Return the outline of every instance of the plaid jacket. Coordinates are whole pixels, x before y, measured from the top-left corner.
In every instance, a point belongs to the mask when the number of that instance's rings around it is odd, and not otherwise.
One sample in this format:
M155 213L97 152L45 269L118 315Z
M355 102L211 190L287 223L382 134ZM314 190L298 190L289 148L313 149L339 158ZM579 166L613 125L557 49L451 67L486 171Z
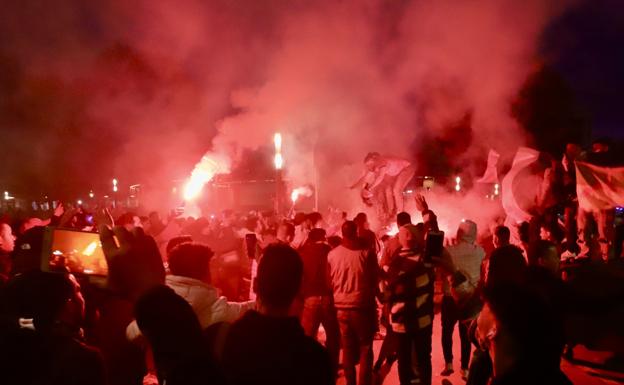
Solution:
M424 262L420 255L408 249L399 249L391 262L388 272L388 284L384 296L389 308L389 322L394 332L402 333L416 332L432 326L434 310L433 306L434 284L435 279L433 266Z

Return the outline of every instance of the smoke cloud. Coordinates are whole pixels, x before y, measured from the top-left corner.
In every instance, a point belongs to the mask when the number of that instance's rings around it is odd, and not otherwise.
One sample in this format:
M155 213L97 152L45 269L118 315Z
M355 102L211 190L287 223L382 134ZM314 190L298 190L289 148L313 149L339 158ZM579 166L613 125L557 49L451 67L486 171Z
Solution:
M2 62L16 66L17 83L3 92L16 102L40 102L39 82L51 82L42 106L51 110L42 120L19 119L3 126L17 130L26 126L39 127L29 138L37 138L37 132L55 132L44 137L45 147L63 148L64 156L54 157L52 151L38 150L33 169L45 168L47 162L60 162L63 175L76 175L74 190L93 187L93 178L108 180L115 175L123 183L159 184L188 177L196 162L208 151L229 157L235 167L245 151L270 148L274 132L282 132L286 177L293 187L318 182L322 208L331 205L353 209L358 195L345 189L358 175L364 155L371 150L418 160L433 138L445 144L438 155L474 174L484 170L470 170L470 160L486 157L489 147L510 158L517 147L529 140L511 117L509 105L534 63L536 44L545 25L562 10L566 2L497 0L462 2L450 1L282 1L274 0L240 1L131 2L115 1L89 3L68 0L54 5L54 17L37 17L52 13L42 2L15 2L8 6L0 26ZM48 185L58 185L64 177L38 174L23 177L44 179ZM23 136L9 134L8 139L17 141ZM91 162L75 162L82 157Z

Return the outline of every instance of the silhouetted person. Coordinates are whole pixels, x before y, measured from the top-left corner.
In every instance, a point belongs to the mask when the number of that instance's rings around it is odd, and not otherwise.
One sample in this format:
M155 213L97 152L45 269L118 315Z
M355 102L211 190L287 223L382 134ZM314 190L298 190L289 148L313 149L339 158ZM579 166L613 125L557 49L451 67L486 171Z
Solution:
M560 256L556 244L547 240L539 240L534 242L529 246L528 257L529 265L534 266L540 266L544 268L554 276L559 276L560 272Z
M334 373L327 351L314 339L306 335L297 318L289 316L289 309L299 291L302 279L303 267L301 259L295 250L285 245L270 245L265 251L258 265L258 271L254 286L257 296L257 311L251 310L229 327L221 357L228 383L232 385L267 384L298 384L321 385L334 383Z
M365 248L370 250L376 254L379 249L377 238L374 232L370 230L370 225L367 218L366 214L360 211L353 220L356 224L358 229L358 236L360 240Z
M11 261L10 254L14 251L16 237L12 234L12 228L8 224L0 222L0 286L7 281L11 270Z
M220 373L210 355L210 351L203 338L201 327L190 305L170 288L165 286L159 286L150 290L139 299L135 306L135 316L139 327L142 333L147 339L152 349L158 377L160 383L170 385L191 385L220 384L224 383Z
M563 345L563 333L560 315L545 301L522 284L507 284L503 283L488 287L484 293L485 304L477 322L477 337L482 348L488 351L492 361L492 376L490 384L495 385L526 384L563 385L571 384L570 380L561 371L560 362Z
M493 242L494 248L510 245L510 231L508 227L500 225L495 228L493 236Z
M527 268L527 263L525 258L521 249L513 245L508 245L496 248L486 263L485 273L482 277L479 289L482 293L484 289L501 285L522 284L526 282ZM492 372L492 362L487 349L477 343L477 348L474 353L470 365L469 374L467 380L467 385L483 385L487 384ZM474 337L476 322L472 322L470 333Z
M97 350L84 344L81 340L81 327L84 316L84 300L81 294L79 285L72 275L61 273L45 273L37 270L21 274L10 281L6 289L5 315L11 318L13 322L0 330L0 383L5 384L59 385L106 384L105 372L101 356Z
M301 316L301 322L306 335L316 338L320 324L322 324L326 334L326 347L330 355L334 369L338 366L340 343L340 335L333 295L327 257L332 248L325 241L325 230L316 228L310 231L307 242L299 250L303 263L303 280L301 288L301 296L303 300L303 310Z
M401 247L398 240L398 231L397 234L389 239L385 244L383 255L380 264L382 268L389 265L393 256L400 247ZM413 224L412 222L410 214L406 212L401 212L396 215L396 220L397 230L404 226Z

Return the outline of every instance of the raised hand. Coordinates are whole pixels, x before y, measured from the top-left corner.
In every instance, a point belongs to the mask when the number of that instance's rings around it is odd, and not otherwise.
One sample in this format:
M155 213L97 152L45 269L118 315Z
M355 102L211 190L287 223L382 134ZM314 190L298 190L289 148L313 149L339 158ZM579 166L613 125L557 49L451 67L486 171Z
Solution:
M53 216L58 218L62 217L65 212L65 209L63 205L59 200L55 209L54 208L54 212Z
M425 198L422 194L416 194L414 198L415 203L418 210L421 212L428 210L428 205Z
M131 232L121 226L116 226L111 230L106 224L100 224L100 238L109 269L108 282L109 288L132 300L136 300L147 290L157 285L164 284L165 272L160 253L156 244L152 237L145 235L143 229L137 227Z

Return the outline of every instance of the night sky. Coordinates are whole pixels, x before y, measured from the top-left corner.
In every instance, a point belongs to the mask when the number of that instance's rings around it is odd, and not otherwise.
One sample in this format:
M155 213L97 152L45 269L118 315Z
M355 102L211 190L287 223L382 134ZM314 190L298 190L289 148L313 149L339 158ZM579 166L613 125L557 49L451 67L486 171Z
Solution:
M589 113L594 137L611 137L624 138L623 91L624 93L624 3L617 0L597 0L584 2L579 6L571 9L550 24L543 35L541 51L547 61L553 65L567 81L581 104Z

